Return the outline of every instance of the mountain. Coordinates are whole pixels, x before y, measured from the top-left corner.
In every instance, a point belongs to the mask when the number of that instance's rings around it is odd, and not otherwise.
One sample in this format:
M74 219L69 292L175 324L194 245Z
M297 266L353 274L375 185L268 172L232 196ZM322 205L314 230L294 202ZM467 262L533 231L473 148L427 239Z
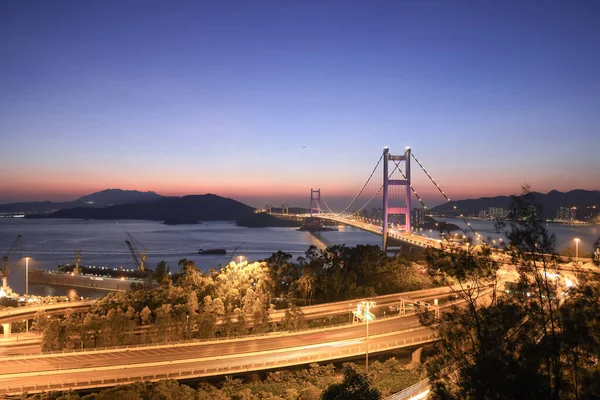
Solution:
M555 218L557 210L561 207L576 207L578 211L577 218L583 218L586 208L596 206L597 212L600 212L600 191L596 191L582 190L578 189L567 192L562 192L553 190L545 194L534 192L535 200L541 207L542 213L542 217L546 219L551 219ZM466 216L477 216L480 211L486 210L491 207L509 209L511 205L511 197L507 196L499 196L495 197L491 197L453 201L434 207L430 211L435 214L441 214L449 216L462 214Z
M77 203L91 203L97 207L101 207L146 201L153 201L165 198L164 196L159 195L153 191L143 192L132 190L110 189L105 190L84 196L76 200Z
M49 201L39 202L22 202L0 205L0 213L43 213L52 212L58 210L80 207L93 208L130 203L134 203L142 201L151 201L165 198L153 192L142 192L133 190L107 189L102 191L90 194L69 202L53 202Z
M156 220L162 221L169 220L176 220L205 221L212 220L233 221L253 215L255 209L230 198L225 198L212 194L192 195L180 197L165 197L155 200L150 200L99 208L89 208L82 207L60 210L45 216L51 218L72 218L114 220L123 219Z

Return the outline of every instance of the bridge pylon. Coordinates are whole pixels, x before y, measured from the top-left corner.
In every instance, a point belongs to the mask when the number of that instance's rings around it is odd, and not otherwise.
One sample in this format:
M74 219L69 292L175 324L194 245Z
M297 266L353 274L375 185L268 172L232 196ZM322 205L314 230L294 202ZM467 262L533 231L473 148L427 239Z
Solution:
M311 218L313 217L313 213L320 214L322 213L321 206L321 194L320 189L314 190L311 188L310 208L309 209L310 214Z
M405 215L405 231L410 232L411 196L411 188L410 190L411 180L410 165L411 151L410 147L406 147L404 155L393 155L389 154L389 150L386 146L383 151L383 207L382 248L385 252L388 247L388 232L389 216L394 215ZM405 186L405 207L390 207L389 190L390 186ZM396 166L404 161L405 165L404 175L407 179L390 179L388 164L391 160Z

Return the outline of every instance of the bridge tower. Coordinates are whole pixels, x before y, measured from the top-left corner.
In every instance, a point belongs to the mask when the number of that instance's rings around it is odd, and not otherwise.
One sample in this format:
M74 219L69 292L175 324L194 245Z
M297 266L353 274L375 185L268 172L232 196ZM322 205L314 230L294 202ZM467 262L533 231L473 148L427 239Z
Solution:
M282 207L281 214L289 214L289 204L284 202L283 204L282 202Z
M311 188L310 210L310 214L311 218L313 217L313 213L321 214L322 213L321 208L321 198L320 189L314 190Z
M404 155L393 155L389 154L389 148L385 147L383 153L383 222L382 233L383 237L382 248L385 252L387 250L388 230L388 220L390 215L405 215L405 228L406 232L410 232L411 196L411 190L410 186L411 182L410 163L411 151L410 147L406 147ZM390 207L389 202L389 186L405 186L405 207ZM403 161L405 162L404 171L405 179L390 179L388 168L388 163L391 161L399 165Z
M272 212L272 204L270 203L266 203L265 206L265 212L271 214Z

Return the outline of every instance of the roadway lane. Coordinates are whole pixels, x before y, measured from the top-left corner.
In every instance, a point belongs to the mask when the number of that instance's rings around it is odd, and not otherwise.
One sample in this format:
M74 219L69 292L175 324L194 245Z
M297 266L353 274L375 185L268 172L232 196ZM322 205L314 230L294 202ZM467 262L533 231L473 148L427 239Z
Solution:
M68 388L75 379L80 382L79 387L115 386L115 379L120 379L120 383L142 379L149 380L165 379L168 373L170 378L179 378L180 374L185 377L222 375L223 374L275 368L333 359L351 358L363 355L366 350L366 344L363 337L358 339L344 340L312 345L304 344L297 347L285 348L274 351L261 351L253 353L234 354L209 357L201 354L196 359L196 354L188 354L187 358L176 360L167 359L165 354L157 353L151 362L139 362L125 366L110 364L100 367L62 365L61 369L47 372L15 373L0 375L0 391L5 390L10 386L13 392L19 392L22 385L26 387L36 384L39 392L46 385L53 383L60 385L55 389L60 389L61 383L66 382L64 388ZM370 354L395 348L412 346L414 342L419 343L432 340L433 331L424 328L408 332L395 332L384 336L370 337L368 342ZM36 391L31 387L30 392Z
M93 305L94 301L86 301L84 302L60 303L49 305L44 305L21 307L0 311L0 323L5 323L20 322L27 318L32 319L38 311L43 311L50 315L55 315L62 314L67 309L71 309L81 311L88 309ZM347 312L364 298L352 300L308 306L300 307L304 313L305 318L314 319L325 317L332 315L340 315ZM445 293L450 293L450 290L446 287L435 288L377 296L368 299L375 300L379 305L386 305L398 300L399 297L416 299L429 296L432 298ZM285 310L279 310L271 314L271 318L274 323L284 318L285 314Z
M162 360L183 360L191 358L214 357L264 351L270 351L310 345L316 345L347 340L363 339L365 335L365 323L357 323L340 327L306 331L298 333L282 333L239 339L146 347L122 348L105 350L9 357L0 360L0 371L10 371L14 373L63 369L67 367L73 368L84 367L98 367L114 365L123 365L156 362ZM371 336L419 327L417 315L395 317L368 323Z
M11 308L6 310L0 311L0 323L9 323L22 321L27 318L32 319L38 311L43 311L51 315L63 313L66 309L81 310L85 310L90 308L94 301L86 301L82 302L75 302L40 305Z

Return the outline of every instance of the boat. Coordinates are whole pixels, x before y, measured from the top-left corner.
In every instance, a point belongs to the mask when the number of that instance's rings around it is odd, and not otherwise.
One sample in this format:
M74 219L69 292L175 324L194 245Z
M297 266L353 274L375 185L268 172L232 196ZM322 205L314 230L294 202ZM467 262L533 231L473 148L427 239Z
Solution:
M125 291L131 289L133 284L142 284L148 279L152 277L152 271L142 266L146 258L145 249L141 256L141 262L130 241L126 241L130 247L132 254L138 267L137 269L112 268L103 266L99 266L81 265L81 251L78 249L74 264L69 263L60 265L54 270L31 270L29 278L32 282L75 287L91 288L112 291Z
M226 254L226 249L222 249L217 248L213 249L199 249L198 254L203 255L217 255Z
M340 230L336 227L327 227L319 225L304 225L297 229L297 231L317 232L326 231L336 231Z
M97 266L80 265L78 272L74 265L67 264L63 264L54 270L29 270L29 278L30 282L73 287L90 288L111 291L125 291L132 288L132 284L143 284L148 273L135 270L128 270L121 268L113 268Z

